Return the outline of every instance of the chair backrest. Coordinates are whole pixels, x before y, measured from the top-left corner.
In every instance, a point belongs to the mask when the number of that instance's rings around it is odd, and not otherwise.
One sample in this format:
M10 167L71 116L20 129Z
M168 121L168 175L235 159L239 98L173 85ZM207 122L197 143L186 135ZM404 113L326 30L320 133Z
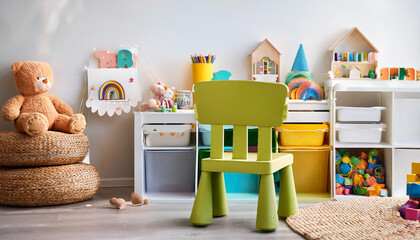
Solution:
M199 123L204 124L231 125L254 126L277 127L282 125L284 108L288 90L284 84L249 81L229 80L227 81L206 81L198 82L194 87L194 108L196 112L196 118Z
M211 124L211 158L223 158L223 125L234 125L233 136L233 159L246 159L248 147L247 144L247 126L258 126L258 160L271 160L271 128L281 126L287 115L287 109L286 100L288 89L284 84L258 82L246 80L230 80L226 81L202 81L194 85L194 102L195 116L197 121L202 124Z

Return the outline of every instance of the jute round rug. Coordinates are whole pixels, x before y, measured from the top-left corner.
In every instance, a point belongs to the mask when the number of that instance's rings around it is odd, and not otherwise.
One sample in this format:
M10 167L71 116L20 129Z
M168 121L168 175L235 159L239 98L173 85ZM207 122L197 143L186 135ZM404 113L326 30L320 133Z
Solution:
M407 201L403 199L371 197L351 200L336 201L332 201L315 204L299 210L301 213L287 218L286 223L295 231L307 239L405 239L420 239L420 222L401 219L398 208Z

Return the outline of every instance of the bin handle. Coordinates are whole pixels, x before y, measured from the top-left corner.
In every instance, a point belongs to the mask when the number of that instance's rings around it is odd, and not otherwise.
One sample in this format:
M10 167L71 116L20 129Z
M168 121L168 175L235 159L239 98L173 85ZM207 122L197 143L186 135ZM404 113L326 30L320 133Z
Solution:
M303 151L324 151L328 152L331 150L329 149L284 149L280 148L280 153L288 151L287 152Z
M296 130L282 129L277 130L280 132L328 132L328 129L324 129L310 130Z

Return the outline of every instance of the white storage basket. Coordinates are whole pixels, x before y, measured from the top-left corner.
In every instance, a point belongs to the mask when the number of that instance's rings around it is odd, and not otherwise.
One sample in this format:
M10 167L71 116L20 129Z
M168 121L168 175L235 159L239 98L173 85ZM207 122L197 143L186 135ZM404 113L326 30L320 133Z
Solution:
M155 147L171 147L188 146L190 142L190 134L192 125L143 125L143 129L145 137L145 145Z
M379 122L381 119L381 111L387 109L384 107L350 107L338 106L337 108L336 106L337 112L337 121L344 122Z
M338 123L334 125L337 132L339 142L358 143L381 143L382 131L384 131L386 127L384 123L374 124L342 124Z

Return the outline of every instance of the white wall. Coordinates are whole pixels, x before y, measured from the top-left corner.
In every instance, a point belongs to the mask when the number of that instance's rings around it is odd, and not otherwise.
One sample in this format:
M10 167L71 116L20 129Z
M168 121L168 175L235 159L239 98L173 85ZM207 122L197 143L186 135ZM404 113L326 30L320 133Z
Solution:
M327 1L236 0L232 1L165 0L135 1L96 0L86 1L79 0L65 1L0 0L0 103L4 103L15 94L10 65L15 61L37 60L50 62L56 79L51 92L70 104L77 113L83 94L85 71L84 67L93 48L101 49L138 45L141 50L139 75L144 96L148 97L150 84L159 80L179 89L190 88L192 84L189 55L193 53L216 54L215 70L230 70L233 79L248 79L250 70L249 55L264 38L268 38L282 53L281 76L283 81L293 62L299 44L303 42L309 67L317 81L321 82L322 74L328 71L330 63L327 49L350 28L357 26L380 51L380 66L412 66L420 70L420 1L414 0L388 1L384 0L356 1L331 0ZM91 142L90 152L91 162L100 172L102 179L133 178L133 113L117 117L100 117L83 109L88 125L86 132ZM0 121L0 130L14 130L13 124Z

